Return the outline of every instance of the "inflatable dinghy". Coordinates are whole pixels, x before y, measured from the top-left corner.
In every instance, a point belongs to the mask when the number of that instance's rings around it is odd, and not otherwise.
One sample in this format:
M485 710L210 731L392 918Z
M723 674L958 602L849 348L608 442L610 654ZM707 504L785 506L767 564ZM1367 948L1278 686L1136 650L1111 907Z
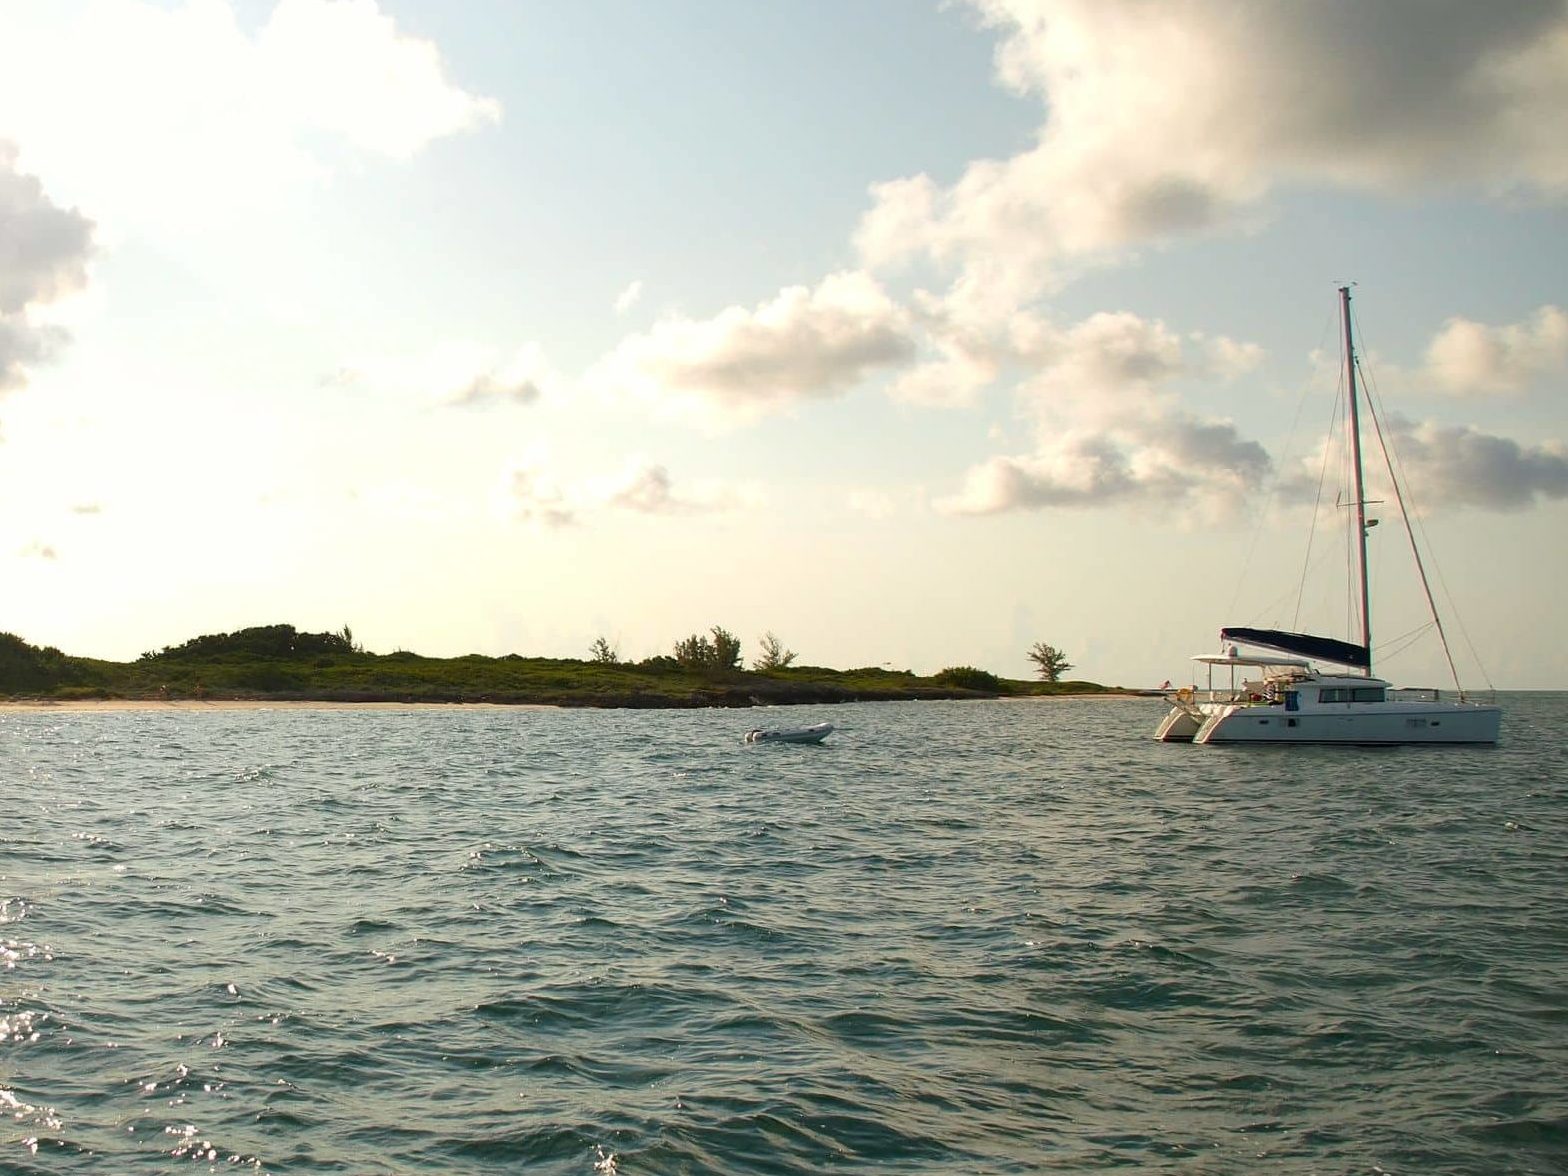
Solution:
M780 729L753 729L744 736L744 743L778 742L783 743L819 743L834 730L832 724L825 722L804 728Z

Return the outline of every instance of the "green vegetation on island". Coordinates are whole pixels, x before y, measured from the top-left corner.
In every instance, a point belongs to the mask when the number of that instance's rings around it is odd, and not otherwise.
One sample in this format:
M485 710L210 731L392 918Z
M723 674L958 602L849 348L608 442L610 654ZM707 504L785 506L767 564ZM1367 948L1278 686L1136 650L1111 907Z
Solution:
M972 667L951 667L926 678L907 671L871 667L843 670L793 664L796 657L770 632L761 641L761 653L749 670L742 666L740 639L721 627L677 641L672 654L626 663L603 637L595 641L586 660L519 656L432 658L404 651L375 655L362 649L347 626L341 633L307 633L288 625L272 625L198 637L124 663L67 655L54 648L39 648L10 633L0 633L0 695L50 700L121 699L488 703L637 708L669 708L1110 693L1116 690L1087 682L1032 682L1006 679Z

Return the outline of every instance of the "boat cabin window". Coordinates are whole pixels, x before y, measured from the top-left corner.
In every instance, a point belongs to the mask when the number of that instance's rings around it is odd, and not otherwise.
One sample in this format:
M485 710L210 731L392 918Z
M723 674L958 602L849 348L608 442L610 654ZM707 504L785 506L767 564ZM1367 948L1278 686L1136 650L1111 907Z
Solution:
M1381 686L1376 687L1324 688L1319 691L1319 701L1325 703L1345 703L1349 702L1366 703L1380 703L1385 701L1385 688Z

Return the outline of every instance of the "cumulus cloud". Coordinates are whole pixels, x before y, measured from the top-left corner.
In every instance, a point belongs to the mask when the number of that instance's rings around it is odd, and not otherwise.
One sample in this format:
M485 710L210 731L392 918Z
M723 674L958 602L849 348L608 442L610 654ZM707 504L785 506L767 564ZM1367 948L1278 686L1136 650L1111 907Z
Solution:
M625 511L643 515L676 516L710 513L734 508L755 497L752 492L706 481L679 490L666 465L635 455L619 469L607 474L587 476L568 481L558 478L548 470L548 463L538 455L520 462L508 472L505 496L506 512L520 520L549 527L560 527L580 523L602 511Z
M27 368L50 358L69 338L64 329L36 321L37 309L87 285L87 262L92 250L93 223L74 210L56 206L45 193L39 179L17 169L15 145L0 140L0 393L25 384Z
M1215 379L1233 379L1255 369L1265 357L1259 345L1194 332L1182 339L1157 322L1148 322L1130 314L1100 313L1067 331L1031 310L978 306L963 297L937 296L920 290L915 297L915 313L926 347L919 361L896 379L889 390L893 398L937 407L962 407L973 403L981 391L1007 377L1050 375L1048 386L1053 394L1068 386L1089 387L1100 397L1132 381L1145 388L1148 383L1189 372Z
M652 515L686 515L715 513L753 504L759 496L753 488L729 486L713 480L700 480L677 489L673 478L666 466L642 457L634 457L617 473L606 478L589 480L585 492L588 502L612 509Z
M53 358L68 338L66 332L56 326L31 324L24 315L7 316L0 315L0 394L26 385L28 368Z
M329 132L365 150L400 158L412 155L434 139L498 120L499 103L467 93L447 82L439 49L431 42L401 33L392 17L380 13L376 0L280 0L254 42L255 85L292 126Z
M517 520L553 529L569 526L577 522L577 509L569 500L567 492L548 472L530 461L515 466L507 472L504 496L508 512Z
M959 408L971 405L983 389L995 382L1001 372L998 363L981 353L966 349L949 339L936 338L932 341L937 355L921 362L895 379L888 392L894 400L936 408Z
M633 470L620 486L611 492L609 500L612 505L639 512L653 514L682 513L686 508L673 494L671 477L663 465L645 465Z
M1535 505L1539 499L1568 499L1568 446L1551 441L1536 445L1521 444L1509 438L1488 434L1468 426L1447 426L1429 422L1415 423L1396 417L1387 422L1401 464L1422 505L1440 504L1498 510L1522 509Z
M1472 187L1483 176L1494 194L1526 191L1558 198L1568 192L1568 140L1560 134L1561 112L1568 107L1568 8L1559 0L1483 5L1467 0L1292 0L1239 6L1228 0L1182 0L1154 5L1137 0L969 0L1002 35L998 74L1013 90L1039 98L1047 112L1033 147L1007 159L976 161L950 186L920 174L876 185L856 237L863 259L873 268L919 257L958 269L957 292L977 302L1015 304L1049 286L1064 265L1170 237L1233 226L1281 182L1320 183L1390 191L1429 185Z
M481 408L498 405L528 406L561 393L565 383L537 342L525 342L508 354L490 346L462 340L447 340L419 354L390 354L359 356L344 362L318 379L320 387L402 397L448 408Z
M489 372L479 374L455 393L450 402L460 407L499 402L508 402L520 405L531 404L540 398L542 393L539 385L530 379L511 380L501 378Z
M907 361L916 349L909 316L866 273L848 272L830 275L814 288L790 287L756 308L731 307L704 321L678 317L663 320L647 332L628 337L589 375L590 382L608 391L636 396L685 414L749 421L802 401L837 396L879 370Z
M1431 343L1426 354L1426 369L1431 381L1444 390L1458 394L1495 394L1521 391L1541 376L1561 371L1568 366L1568 313L1550 304L1539 309L1525 322L1494 327L1459 317L1451 318Z
M1178 335L1160 322L1127 313L1101 313L1063 330L1031 317L1015 317L1006 347L1014 361L1034 363L1036 373L1019 387L1020 406L1032 424L1036 442L1030 452L995 457L969 470L957 495L938 501L937 509L956 514L991 514L1023 509L1086 506L1153 500L1181 500L1219 511L1260 485L1271 471L1271 460L1262 446L1241 436L1230 422L1203 418L1182 407L1169 385L1183 378L1229 378L1250 369L1262 355L1255 346L1224 339Z
M1173 412L1099 432L1075 431L1050 440L1028 455L995 457L968 471L958 495L939 501L938 509L955 514L991 514L1048 507L1102 506L1131 501L1193 501L1219 514L1262 485L1272 466L1269 456L1258 442L1243 439L1229 422L1206 421L1185 413Z
M61 209L48 198L38 178L17 169L15 144L0 141L0 259L0 314L13 315L26 309L30 304L47 302L83 287L86 281L86 263L91 247L93 224L74 209Z
M546 361L542 350L537 343L528 343L519 349L508 362L494 366L486 364L478 369L473 368L473 359L453 383L451 376L447 378L454 389L444 397L445 403L460 407L474 407L502 403L525 406L535 403L557 384L558 378Z
M402 31L374 0L279 0L256 30L242 28L231 0L207 0L170 5L139 0L101 0L73 14L7 13L7 33L0 41L0 104L6 131L18 141L30 163L113 223L127 217L179 232L214 218L242 218L282 191L325 175L346 152L406 159L437 138L472 130L499 120L499 105L451 83L436 45Z
M922 290L915 293L913 313L920 328L924 350L917 363L896 378L888 390L893 399L931 407L954 408L971 405L982 390L1000 378L1004 364L1016 349L1007 337L1012 328L1006 315L998 321L974 316L970 308Z

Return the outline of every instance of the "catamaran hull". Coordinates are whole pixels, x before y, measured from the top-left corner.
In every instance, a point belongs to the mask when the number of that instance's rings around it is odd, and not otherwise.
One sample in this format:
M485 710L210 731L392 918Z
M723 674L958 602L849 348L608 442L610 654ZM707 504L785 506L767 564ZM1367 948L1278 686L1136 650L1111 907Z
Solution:
M1487 706L1413 707L1368 714L1363 706L1352 714L1289 714L1279 708L1237 705L1220 707L1206 716L1190 740L1202 744L1243 743L1297 743L1374 745L1441 744L1495 744L1499 737L1501 708Z
M1192 742L1204 720L1203 715L1188 707L1178 704L1173 706L1156 731L1155 738L1163 742Z

